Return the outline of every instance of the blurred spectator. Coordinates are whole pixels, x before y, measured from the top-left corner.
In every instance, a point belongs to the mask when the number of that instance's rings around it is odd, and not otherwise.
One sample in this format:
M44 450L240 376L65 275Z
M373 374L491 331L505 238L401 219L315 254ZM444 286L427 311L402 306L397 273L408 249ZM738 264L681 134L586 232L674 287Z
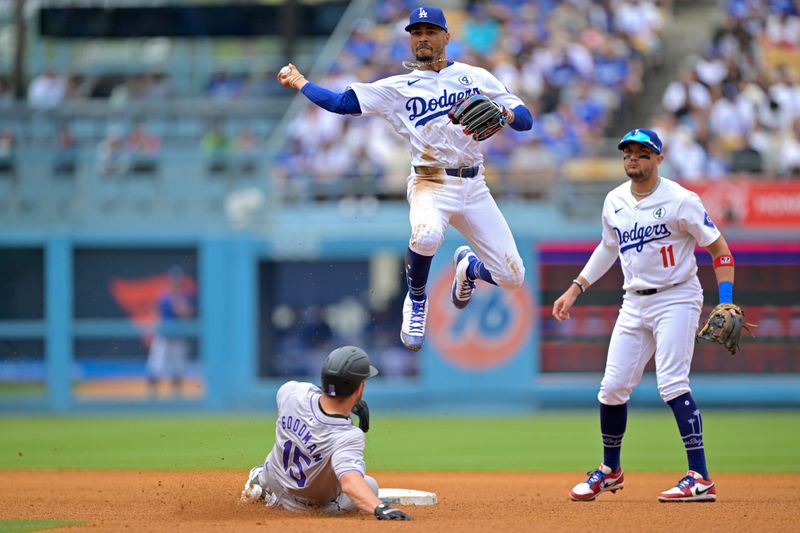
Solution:
M781 124L784 126L790 125L795 118L800 118L800 84L798 84L792 71L785 66L771 71L773 81L768 91L770 99L776 103L780 110L781 118Z
M257 167L258 153L258 140L251 127L246 127L235 136L232 150L236 168L238 172L244 175L250 175L254 173Z
M623 98L627 92L635 91L635 86L628 87L631 76L635 74L630 63L622 54L622 49L625 45L609 38L604 38L597 46L593 54L594 70L592 81L602 96L605 106L610 110L618 109Z
M778 154L777 169L780 175L785 176L800 177L800 118L797 118L792 125L781 133L778 142Z
M85 76L78 74L72 74L68 76L66 83L65 100L78 100L88 98L89 94L89 87Z
M739 147L750 130L755 119L754 115L748 115L744 108L736 105L734 99L737 92L732 85L721 86L717 85L712 88L712 95L713 103L710 108L708 119L710 133L728 147L733 148Z
M190 345L189 341L176 326L182 321L190 319L195 315L195 298L180 266L172 265L167 274L168 284L156 305L156 321L154 335L151 343L147 361L148 381L152 395L157 395L158 381L162 379L169 380L172 386L173 394L177 396L181 394L181 386L188 362Z
M162 72L152 72L144 75L142 94L142 99L158 101L167 99L172 96L172 88L168 76Z
M140 174L151 174L158 171L158 157L160 149L160 138L148 131L143 122L137 122L128 137L126 145L129 159L129 168L130 172Z
M635 49L641 54L646 56L658 53L661 47L660 38L664 23L663 17L657 5L653 2L642 0L619 0L616 4L614 15L615 28L626 36Z
M763 160L760 152L750 145L749 142L745 142L744 144L734 150L731 154L730 171L736 174L762 174L764 167Z
M119 125L114 124L108 127L105 137L101 140L96 149L96 171L101 175L109 177L126 175L129 167L128 154L124 146L123 128Z
M28 93L28 103L31 108L44 111L53 109L59 106L65 97L67 89L66 81L52 69L47 69L38 76L33 79L29 86Z
M355 60L360 63L367 62L373 57L378 46L372 34L374 25L371 20L364 19L360 19L354 22L351 35L344 47L343 52L351 56Z
M765 36L770 43L784 48L795 49L800 45L800 17L795 13L783 12L773 12L767 18L765 28Z
M225 70L217 70L211 77L205 88L205 95L213 100L219 100L221 101L232 100L240 96L244 91L245 85L240 77L231 75Z
M497 20L489 16L487 9L483 4L475 3L470 8L470 17L465 22L461 33L466 45L472 50L482 55L487 55L495 51L499 40L501 36L501 26Z
M715 86L723 82L728 75L728 64L722 59L713 46L708 45L704 48L702 56L695 65L694 69L697 79L707 87Z
M602 136L604 130L607 122L607 108L603 101L599 92L595 91L593 85L586 80L580 80L577 84L575 92L568 99L574 112L574 116L585 131L587 136Z
M707 88L702 84L697 81L694 72L689 68L682 68L679 73L679 79L670 83L665 92L662 99L662 105L666 110L671 112L680 118L688 114L694 109L707 110L712 102Z
M704 178L704 171L707 165L706 158L706 153L704 149L700 144L696 142L688 128L682 126L674 134L672 138L670 149L665 152L665 159L667 159L672 173L675 178L691 181L696 181Z
M11 128L5 128L0 131L0 175L4 175L15 179L16 173L16 147L15 136Z
M308 164L309 154L304 151L304 147L300 138L290 139L284 149L279 154L273 168L273 180L285 199L304 202L310 199L310 191L309 176L305 170Z
M64 126L58 131L57 138L57 143L53 163L53 174L57 176L70 177L74 175L77 169L78 155L78 149L77 142L68 126Z
M14 96L13 91L10 85L5 77L0 76L0 108L9 107L14 101Z
M515 150L511 156L509 167L509 176L507 182L511 195L526 196L530 190L539 191L546 188L541 186L542 183L549 184L554 182L554 178L557 174L558 162L553 152L543 144L541 137L537 135L519 150Z
M213 174L226 173L229 169L231 161L232 141L220 123L214 123L201 140L201 147L206 163L206 167L209 172Z
M707 150L707 156L706 163L703 174L706 179L713 180L717 180L724 179L730 173L731 169L727 161L726 154L721 145L716 139L712 139L709 143Z

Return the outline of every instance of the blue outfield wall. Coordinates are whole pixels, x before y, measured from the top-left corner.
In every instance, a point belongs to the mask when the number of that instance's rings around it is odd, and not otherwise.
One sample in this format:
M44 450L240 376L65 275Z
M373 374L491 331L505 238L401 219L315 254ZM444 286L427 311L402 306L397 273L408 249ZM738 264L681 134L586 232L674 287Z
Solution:
M326 213L295 214L262 233L142 235L128 232L30 233L0 234L0 247L40 247L44 249L45 317L41 320L0 320L0 338L45 337L46 393L40 396L0 395L0 412L38 411L73 412L180 409L208 411L257 410L273 407L275 394L283 379L258 379L258 264L263 260L362 258L386 251L401 255L407 246L407 213L399 208L388 215L365 215L358 225L326 222ZM598 233L595 223L547 224L548 217L520 211L509 217L526 267L526 286L514 294L484 285L468 308L457 313L449 303L453 251L464 241L452 228L433 263L430 279L431 314L427 342L420 354L418 378L375 381L367 390L371 405L379 410L423 410L427 412L521 412L550 407L593 407L601 372L540 372L541 321L539 317L540 296L539 241L593 241ZM180 247L196 250L198 292L201 296L198 319L186 325L186 330L197 334L201 349L198 368L206 390L198 399L167 400L83 398L73 394L73 354L76 334L98 337L111 333L135 338L137 331L123 320L97 321L73 318L74 249L81 247L140 247L151 249ZM701 405L741 407L762 406L800 407L800 374L701 374L691 381ZM645 405L660 404L653 376L648 374L634 393L633 401ZM763 236L739 233L739 237L763 240ZM772 237L783 243L791 233Z

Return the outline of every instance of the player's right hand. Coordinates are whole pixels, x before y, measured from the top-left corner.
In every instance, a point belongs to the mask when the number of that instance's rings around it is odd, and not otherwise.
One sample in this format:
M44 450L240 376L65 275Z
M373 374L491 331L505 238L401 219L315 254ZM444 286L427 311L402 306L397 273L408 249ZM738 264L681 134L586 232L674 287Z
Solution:
M569 311L576 300L576 296L571 289L567 289L554 303L552 313L553 317L560 321L566 320L570 318L570 314Z
M413 520L411 516L398 509L390 507L388 503L380 503L374 510L375 517L379 520L397 520L406 521Z
M292 88L291 83L299 79L303 76L299 71L296 66L291 63L289 63L280 70L277 75L277 81L283 86L287 88Z

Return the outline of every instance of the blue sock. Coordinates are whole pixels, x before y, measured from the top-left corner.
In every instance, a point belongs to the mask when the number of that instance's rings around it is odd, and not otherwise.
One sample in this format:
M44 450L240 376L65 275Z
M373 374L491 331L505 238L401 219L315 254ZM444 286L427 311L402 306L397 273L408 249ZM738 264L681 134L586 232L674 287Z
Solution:
M406 273L407 283L412 300L421 301L426 298L425 289L433 256L425 256L415 253L409 248L406 255Z
M603 464L616 472L620 467L621 444L626 429L627 417L627 403L619 405L607 405L600 402L600 421L604 455Z
M480 279L494 285L498 285L493 279L490 272L486 268L483 262L478 259L469 262L467 270L467 277L473 280Z
M688 392L667 402L673 411L684 445L687 455L689 469L701 474L705 480L709 478L705 457L702 430L702 419L699 411L690 393Z

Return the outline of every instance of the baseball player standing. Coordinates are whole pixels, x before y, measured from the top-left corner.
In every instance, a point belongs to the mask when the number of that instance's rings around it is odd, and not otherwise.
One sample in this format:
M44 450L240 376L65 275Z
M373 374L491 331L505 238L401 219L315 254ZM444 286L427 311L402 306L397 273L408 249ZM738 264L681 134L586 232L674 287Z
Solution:
M189 319L195 314L195 300L193 292L186 289L184 271L177 265L173 265L168 272L168 286L158 300L156 310L158 317L146 364L148 375L148 385L153 397L158 393L158 382L160 378L171 380L174 395L180 395L183 378L189 360L190 342L185 336L175 331L175 327L180 321Z
M734 263L728 245L706 212L698 196L672 181L658 175L658 167L663 160L662 143L657 134L649 129L635 129L626 134L617 147L623 151L624 170L630 179L606 195L602 213L602 239L579 275L554 304L552 314L558 320L566 320L576 299L604 274L619 257L624 275L623 303L611 337L605 370L598 395L604 458L598 469L590 472L587 480L576 485L569 494L576 501L592 501L602 492L623 489L624 477L620 462L621 445L627 422L627 405L632 389L640 382L646 363L655 354L656 376L660 395L673 411L688 459L689 471L675 486L661 493L657 498L663 502L716 501L716 489L709 477L704 451L701 415L689 388L689 375L703 298L694 252L696 244L705 247L712 256L721 302L732 302Z
M426 285L432 259L442 242L448 224L452 224L472 246L460 246L454 257L456 272L451 293L452 302L458 309L465 308L473 295L476 278L512 291L520 287L524 278L524 267L509 227L491 195L484 179L483 158L477 141L487 138L507 124L520 132L532 128L532 116L519 98L509 92L500 81L484 69L448 60L445 52L450 36L444 13L437 7L423 6L411 11L406 29L415 61L403 63L411 72L368 83L353 83L342 93L335 93L307 81L294 65L288 64L278 75L278 81L286 87L299 90L312 102L329 111L341 114L380 115L411 143L412 166L407 185L407 196L410 206L411 237L406 255L406 273L408 289L404 304L401 340L408 349L418 351L423 345L428 311ZM494 127L480 132L454 125L463 125L452 112L458 102L472 100L488 101L487 112L492 113L492 106L499 111Z
M364 458L365 434L369 428L369 409L362 398L366 379L377 375L378 370L372 366L366 353L358 347L344 346L332 351L324 361L321 373L321 389L313 384L290 381L281 386L276 395L277 413L275 444L263 463L251 470L241 496L243 502L263 501L267 506L298 512L313 510L325 513L341 513L360 509L372 513L380 520L411 520L410 516L378 500L378 485L374 478L366 475ZM350 417L351 412L359 416L359 427L355 427Z

